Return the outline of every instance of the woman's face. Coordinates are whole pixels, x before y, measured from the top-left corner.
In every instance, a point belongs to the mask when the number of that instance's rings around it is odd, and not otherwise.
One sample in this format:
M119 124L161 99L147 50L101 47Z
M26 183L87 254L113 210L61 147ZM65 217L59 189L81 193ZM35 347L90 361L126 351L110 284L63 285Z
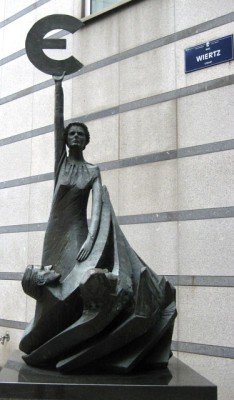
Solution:
M81 150L83 150L85 148L86 144L86 134L84 128L81 126L72 125L69 129L68 131L67 138L67 146L70 148L78 148Z

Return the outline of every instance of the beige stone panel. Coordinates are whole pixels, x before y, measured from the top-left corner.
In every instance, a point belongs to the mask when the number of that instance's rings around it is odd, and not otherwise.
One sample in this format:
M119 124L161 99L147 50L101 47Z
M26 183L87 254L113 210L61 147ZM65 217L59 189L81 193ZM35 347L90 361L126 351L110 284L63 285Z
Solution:
M119 33L118 18L116 13L112 13L106 18L94 20L89 24L85 25L84 27L73 34L73 43L74 41L73 55L85 65L88 65L92 63L106 58L119 53Z
M1 98L18 92L22 90L27 89L33 86L51 79L50 75L44 73L38 69L31 63L27 57L27 55L24 55L4 64L0 67L1 75ZM48 54L51 58L54 54L62 56L60 57L64 59L64 53L59 52L55 53L55 50L47 50ZM54 58L58 58L58 56Z
M231 85L216 89L181 98L177 100L178 145L180 148L199 145L201 144L233 139L233 135L234 115L233 111L234 105L234 85Z
M177 209L177 204L176 197L177 193L176 182L176 160L170 160L172 161L161 162L120 169L119 171L120 177L119 203L120 211L120 215L128 215L154 213L160 212L173 211Z
M3 51L2 58L7 56L19 50L23 49L25 45L25 41L27 34L36 21L48 15L57 13L73 15L73 1L71 0L63 1L65 0L53 0L46 3L42 6L37 8L32 12L28 13L2 28L4 31L4 46Z
M30 184L30 200L29 219L30 223L40 223L47 222L49 215L51 207L53 191L53 181L45 181L40 183Z
M17 142L4 146L0 146L0 182L25 177L30 175L31 151L31 140L26 140L24 141Z
M119 116L117 115L88 122L87 124L90 134L90 142L86 148L84 154L85 159L89 162L94 164L99 163L110 161L118 159L119 147Z
M27 265L41 265L42 251L45 232L43 231L37 231L33 232L29 232L28 235L28 250L27 261Z
M35 68L28 59L26 55L25 56L19 57L1 66L1 79L2 77L1 86L1 96L4 97L9 95L20 91L33 85L33 70Z
M14 187L5 189L0 190L0 216L1 226L15 225L22 224L28 224L29 200L29 188L28 184L23 186Z
M18 232L20 233L1 234L0 237L1 261L0 266L0 272L23 272L27 264L28 248L28 232L24 233Z
M4 37L4 33L2 29L0 29L0 54L4 53L3 52L3 45ZM0 77L1 75L1 66L0 68ZM0 60L1 59L4 57L0 56ZM2 87L2 78L1 80L1 85ZM0 94L1 92L1 87L0 88Z
M73 1L73 14L76 18L80 19L84 17L82 11L82 2L79 0L75 0L77 1Z
M0 310L0 314L2 319L14 320L19 321L25 321L26 311L26 296L23 292L22 287L20 281L6 281L0 280L0 291L1 295Z
M150 268L158 275L174 275L178 274L177 251L178 242L177 237L177 222L170 222L168 223L156 223L140 224L122 225L121 228L131 246Z
M177 356L180 360L188 365L213 383L218 386L218 400L229 400L233 399L234 395L233 377L234 361L233 359L224 358L207 356L195 354L184 353L180 352Z
M51 0L46 3L40 7L38 7L35 11L36 16L37 20L38 20L48 15L55 14L66 14L73 15L73 3L78 1L79 2L81 0L65 0L67 1L61 0Z
M72 113L72 117L77 117L99 111L119 105L119 73L118 64L113 64L106 67L85 74L73 79Z
M33 101L32 95L28 95L13 101L4 104L0 106L0 116L1 124L0 139L7 138L18 134L24 132L30 131L32 128Z
M7 332L8 334L9 332L10 338L9 342L5 342L4 345L1 345L0 350L0 367L3 367L13 352L17 349L18 349L19 343L23 335L23 331L22 330L9 328L4 327L0 327L0 336L4 336Z
M228 14L234 11L234 4L233 0L226 0L221 2L218 0L185 0L176 0L175 3L175 30L178 31L194 26L198 24L203 23L216 18L223 15Z
M41 265L42 251L45 233L44 231L39 231L37 232L29 232L28 235L28 250L27 265Z
M138 2L127 8L120 10L119 17L120 45L120 52L146 43L171 34L174 32L174 1L170 0L146 0Z
M102 184L106 186L109 193L110 199L115 213L118 217L119 211L119 170L108 170L110 171L105 171L101 172L102 180Z
M32 150L31 171L31 175L38 175L53 172L54 168L54 137L53 132L49 132L49 133L38 136L32 138Z
M47 88L33 93L33 129L53 124L54 122L54 85ZM72 98L71 91L71 87L72 81L65 81L63 85L64 91L64 117L65 121L71 117L71 102Z
M178 207L180 210L209 208L233 206L234 196L234 188L233 165L234 162L233 151L224 151L219 153L208 154L200 156L178 159Z
M120 158L125 158L139 156L151 153L156 153L169 150L176 148L176 101L166 102L120 114Z
M29 62L32 66L32 71L33 85L36 85L49 80L52 78L50 75L45 73L41 71L32 64L31 63L28 58L28 64ZM50 50L45 50L47 49L43 50L46 55L51 58L57 59L59 57L54 57L53 58L54 54L62 54L67 55L67 53L62 53L60 49L60 53L58 49L57 51L52 49ZM66 57L67 56L63 57L66 58Z
M178 318L179 335L178 340L184 342L189 342L213 345L233 347L234 343L234 338L233 333L234 327L233 318L231 318L232 312L234 305L234 293L233 288L219 287L179 286L177 290Z
M26 321L29 322L34 318L36 302L36 300L31 297L27 296L26 297Z
M148 97L173 90L175 89L175 45L173 42L172 44L155 49L125 60L120 63L120 104Z
M233 268L234 250L233 246L234 224L234 218L220 219L213 219L193 221L183 221L178 223L179 241L179 245L178 249L179 253L179 273L183 275L204 275L231 276L233 273Z
M4 19L6 19L10 17L23 10L34 3L34 0L22 0L18 1L12 0L2 0L0 1L0 5L3 9L4 13Z
M185 74L185 63L184 50L191 47L226 36L232 34L234 27L234 22L227 24L220 27L203 32L200 34L195 35L176 42L176 84L177 88L185 87L207 81L212 80L226 76L234 74L234 64L232 61L210 67L203 69L190 73Z
M5 18L5 1L7 0L0 0L0 21L3 21Z
M36 17L35 12L30 12L19 18L2 28L3 30L3 39L4 41L2 51L1 58L4 58L18 51L23 49L25 46L25 42L27 35L29 31L36 21Z

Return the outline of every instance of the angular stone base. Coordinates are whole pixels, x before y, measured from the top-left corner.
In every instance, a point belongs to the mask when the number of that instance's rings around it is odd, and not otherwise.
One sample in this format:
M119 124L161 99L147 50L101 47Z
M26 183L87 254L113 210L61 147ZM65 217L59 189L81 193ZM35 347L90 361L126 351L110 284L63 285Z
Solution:
M144 399L149 400L217 400L217 387L173 356L169 363L168 368L148 371L140 371L131 375L97 374L63 375L57 372L49 370L43 370L27 366L21 359L22 353L19 351L15 351L0 373L0 399L30 399L63 400L67 399L72 400L140 400Z

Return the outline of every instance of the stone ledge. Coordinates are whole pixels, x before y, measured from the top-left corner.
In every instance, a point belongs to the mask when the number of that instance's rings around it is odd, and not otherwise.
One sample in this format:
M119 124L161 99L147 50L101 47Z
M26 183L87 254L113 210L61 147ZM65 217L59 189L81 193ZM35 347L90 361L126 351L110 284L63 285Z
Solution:
M28 367L21 359L22 353L19 351L15 351L10 358L0 373L0 399L31 399L64 400L69 398L69 400L120 400L124 399L133 400L141 400L144 398L148 400L217 400L217 387L213 384L173 356L167 368L149 371L142 371L129 375L99 374L63 375L57 372L49 370L41 370L36 368Z

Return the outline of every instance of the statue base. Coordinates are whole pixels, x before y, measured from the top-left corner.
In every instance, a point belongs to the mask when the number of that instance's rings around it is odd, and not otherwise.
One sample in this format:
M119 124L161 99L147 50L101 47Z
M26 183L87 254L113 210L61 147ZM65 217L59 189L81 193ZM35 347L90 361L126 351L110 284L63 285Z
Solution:
M105 374L94 373L90 374L68 375L63 375L56 371L39 369L27 366L21 358L23 353L19 351L15 351L10 358L0 373L0 399L33 399L80 400L120 400L124 399L133 400L141 400L144 398L148 400L217 400L217 387L209 381L173 356L170 360L167 368L157 369L146 371L139 371L129 375Z

